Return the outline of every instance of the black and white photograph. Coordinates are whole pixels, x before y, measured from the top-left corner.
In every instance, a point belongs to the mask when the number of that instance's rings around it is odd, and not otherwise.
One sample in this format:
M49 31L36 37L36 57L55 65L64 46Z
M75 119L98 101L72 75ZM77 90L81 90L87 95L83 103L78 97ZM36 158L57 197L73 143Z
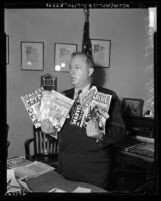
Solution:
M4 147L1 152L4 156L1 166L4 164L4 182L2 186L4 190L3 196L30 196L41 195L46 196L77 195L84 195L95 197L99 195L103 196L116 195L158 195L158 131L157 126L158 118L157 93L155 93L157 70L157 14L158 4L154 2L88 3L43 2L39 3L33 2L9 3L4 3L4 49L6 57L3 64L6 77L6 91L2 96L5 100L5 114L3 120L4 129L2 143Z
M123 101L122 105L123 107L123 111L124 115L131 116L142 116L142 113L144 101L143 99L138 99L128 98L124 98Z

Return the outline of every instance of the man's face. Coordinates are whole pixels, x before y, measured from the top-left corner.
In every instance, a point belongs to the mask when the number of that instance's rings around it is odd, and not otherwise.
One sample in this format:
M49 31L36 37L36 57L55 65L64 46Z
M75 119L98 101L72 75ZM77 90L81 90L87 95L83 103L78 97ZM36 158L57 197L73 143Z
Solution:
M87 85L90 81L91 71L92 69L88 67L88 65L86 63L86 58L80 55L76 55L78 56L73 57L69 66L70 70L70 76L72 84L75 88L81 88Z

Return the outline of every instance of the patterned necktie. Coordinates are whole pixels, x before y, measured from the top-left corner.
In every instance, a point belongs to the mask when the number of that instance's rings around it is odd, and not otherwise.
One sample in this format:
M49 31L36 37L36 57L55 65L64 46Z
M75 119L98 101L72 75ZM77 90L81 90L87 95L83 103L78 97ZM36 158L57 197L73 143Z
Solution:
M77 106L78 103L79 105L79 97L82 91L83 90L80 90L77 92L77 96L75 100L71 109L71 112L72 116L73 116L75 109Z
M75 103L78 102L80 94L81 94L82 90L79 90L77 93L77 95L75 101L74 100Z

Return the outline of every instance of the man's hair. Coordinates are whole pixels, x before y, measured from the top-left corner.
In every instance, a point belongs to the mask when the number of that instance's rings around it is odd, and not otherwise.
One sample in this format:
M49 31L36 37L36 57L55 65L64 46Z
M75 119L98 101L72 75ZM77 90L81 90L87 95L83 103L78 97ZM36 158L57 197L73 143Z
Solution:
M87 64L90 68L94 68L94 64L92 56L90 56L82 52L75 52L71 54L71 56L72 58L76 56L81 56L86 58L86 62Z

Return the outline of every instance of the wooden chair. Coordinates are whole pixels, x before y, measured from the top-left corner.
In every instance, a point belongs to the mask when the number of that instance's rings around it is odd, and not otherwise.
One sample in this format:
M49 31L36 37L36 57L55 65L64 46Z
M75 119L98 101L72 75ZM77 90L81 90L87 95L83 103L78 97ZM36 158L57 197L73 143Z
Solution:
M58 150L58 140L51 136L42 132L41 127L39 128L35 128L35 126L33 126L33 138L27 139L24 144L25 148L25 155L26 159L30 160L35 161L35 160L43 162L56 168L57 168ZM35 152L31 155L31 149L30 145L33 144L33 152Z

